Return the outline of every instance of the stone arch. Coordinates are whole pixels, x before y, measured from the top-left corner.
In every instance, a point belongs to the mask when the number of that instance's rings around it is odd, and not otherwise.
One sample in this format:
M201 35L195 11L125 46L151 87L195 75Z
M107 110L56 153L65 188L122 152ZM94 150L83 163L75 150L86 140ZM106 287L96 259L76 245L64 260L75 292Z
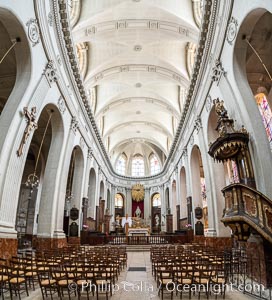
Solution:
M176 230L178 229L178 225L177 222L179 222L179 216L177 216L177 185L176 180L173 180L172 183L172 206L173 222L173 229Z
M105 197L104 192L105 186L103 180L101 180L100 183L99 195L100 199L103 199L104 201L104 195Z
M187 183L185 167L183 166L180 171L180 197L181 195L180 204L180 208L181 218L186 218L188 214L187 211Z
M107 195L106 208L110 210L111 204L111 194L110 189L107 189Z
M0 101L0 115L7 115L7 112L14 111L17 107L23 96L29 84L31 75L31 57L29 43L25 33L24 24L22 24L12 12L0 7L0 32L2 49L0 52L0 57L2 58L9 48L14 44L15 45L5 58L1 64L0 74L2 83L1 86L5 87L5 91L0 89L1 98Z
M242 22L239 30L237 36L234 49L234 59L233 70L234 76L241 94L241 100L239 105L244 124L253 137L250 141L250 149L256 182L257 188L264 193L271 197L272 190L269 171L272 167L272 154L259 110L254 96L260 86L269 85L268 98L271 104L271 79L268 85L267 76L263 67L248 42L250 42L253 47L261 57L272 75L272 64L270 58L272 46L271 35L271 24L272 16L270 12L263 8L257 8L248 13ZM267 42L267 47L264 47L264 42ZM269 159L260 159L266 157Z
M165 190L165 203L166 211L170 209L170 203L169 192L169 188L168 186Z
M152 194L150 198L151 206L151 228L153 233L157 233L157 234L161 232L162 221L161 206L161 195L158 191L153 193Z
M61 160L64 136L64 127L61 114L55 106L51 104L49 104L44 107L42 113L45 109L48 114L52 113L51 120L52 136L46 166L45 168L43 185L41 195L41 199L39 213L38 236L50 238L54 237L63 237L63 232L59 233L60 235L58 236L56 226L58 226L58 220L63 218L62 212L58 211L59 193L59 185L61 164Z
M192 149L190 162L191 164L192 187L193 209L193 211L195 207L201 207L203 210L203 217L202 221L205 229L208 229L208 214L207 199L206 192L205 177L203 165L202 156L199 147L195 144Z
M89 178L88 196L89 201L88 204L88 216L94 217L94 210L96 198L96 182L97 178L96 172L94 168L92 168L90 169Z
M84 169L84 159L83 152L80 146L76 145L72 150L70 156L71 156L70 161L68 175L67 173L66 193L64 211L64 231L68 236L69 230L68 224L72 222L69 217L70 215L70 209L74 207L81 211L81 201L83 188L82 184L82 180ZM79 219L75 221L79 226L81 223L81 214L79 214Z

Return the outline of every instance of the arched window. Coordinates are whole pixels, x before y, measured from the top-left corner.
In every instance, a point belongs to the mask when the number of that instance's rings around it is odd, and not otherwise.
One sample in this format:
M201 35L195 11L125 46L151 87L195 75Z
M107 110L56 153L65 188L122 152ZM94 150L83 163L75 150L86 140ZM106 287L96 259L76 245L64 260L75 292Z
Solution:
M144 161L142 156L140 155L135 155L133 159L132 160L132 176L139 177L140 177L145 175L144 168Z
M126 157L123 153L122 155L120 155L117 161L116 166L116 172L121 175L125 175L126 165L127 158Z
M262 119L266 132L270 146L271 152L272 150L272 114L271 109L268 102L265 94L264 93L260 93L255 96L255 97L258 108L262 117Z
M115 196L115 208L123 208L124 204L123 198L121 194L117 193Z
M155 207L161 207L161 198L159 193L157 193L153 195L152 200L152 206Z
M157 158L153 153L150 158L150 174L152 175L156 174L160 172L160 166L159 162Z

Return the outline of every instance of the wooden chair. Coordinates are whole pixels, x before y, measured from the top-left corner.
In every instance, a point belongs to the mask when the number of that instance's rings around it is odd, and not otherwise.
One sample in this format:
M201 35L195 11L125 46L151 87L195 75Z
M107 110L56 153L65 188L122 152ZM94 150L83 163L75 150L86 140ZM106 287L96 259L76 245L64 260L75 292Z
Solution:
M6 264L6 260L0 259L0 294L2 298L2 300L4 300L4 293L8 292L9 291L8 280L9 279L8 274L8 270Z
M173 293L175 289L175 283L174 274L172 266L166 265L161 265L158 271L158 279L159 287L158 294L163 300L164 291L170 292L171 298L172 300L173 298Z
M97 298L98 300L99 294L104 294L106 295L106 299L108 300L108 297L109 293L112 297L112 275L107 266L98 265L100 266L95 268L94 267L94 271L93 282L95 286L95 287Z
M8 276L10 295L11 299L13 299L13 294L15 294L15 296L19 296L19 299L21 299L21 293L25 292L27 295L28 296L29 295L27 285L27 281L25 277L25 272L22 265L17 265L15 266L10 266L8 269Z
M204 291L207 298L208 299L209 298L210 280L211 270L209 270L206 266L202 265L196 265L193 271L193 284L197 285L196 286L196 290L198 291L198 299L200 299L200 295L201 291Z
M29 285L30 288L31 286L34 291L35 289L35 282L38 282L37 271L37 267L35 259L32 257L30 257L26 259L25 264L25 275L27 282Z
M222 265L218 265L211 271L210 280L210 289L212 294L215 294L215 299L220 293L223 297L224 300L225 296L225 292L226 286L228 282L228 271L224 264L220 264Z
M73 292L76 296L76 289L77 291L76 284L74 281L74 279L69 278L72 271L70 270L65 269L61 266L57 267L54 267L51 272L52 272L52 276L54 280L56 280L57 285L58 287L60 299L61 298L65 296L63 295L67 293L69 300L72 298L70 296Z
M176 292L179 293L180 293L180 297L182 300L183 293L188 291L189 297L189 299L191 299L191 295L193 280L193 274L191 268L188 268L188 266L183 264L180 264L180 269L176 270L175 269L175 274Z
M77 285L77 289L78 299L80 299L82 294L84 294L86 291L87 299L89 300L89 294L91 291L94 296L94 293L92 287L93 272L93 268L90 269L90 267L87 263L87 265L83 264L79 264L81 265L78 265L76 270L75 273L75 277L76 275L75 281Z
M41 268L41 269L37 271L39 285L41 290L43 300L50 295L51 299L53 299L53 296L56 292L59 296L59 289L57 283L58 282L54 279L53 278L50 270L44 270L44 268Z

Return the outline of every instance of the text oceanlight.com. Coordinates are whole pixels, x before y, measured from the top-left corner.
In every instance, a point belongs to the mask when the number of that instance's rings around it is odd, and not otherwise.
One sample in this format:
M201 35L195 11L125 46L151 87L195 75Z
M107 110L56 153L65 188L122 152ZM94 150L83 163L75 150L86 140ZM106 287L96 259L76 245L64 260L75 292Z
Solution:
M189 292L193 293L202 292L210 292L214 294L219 294L223 292L231 292L235 290L242 292L255 293L264 291L265 287L261 284L241 284L237 286L232 283L224 284L208 284L178 284L174 282L170 281L168 283L164 284L163 288L169 292L183 292L187 293ZM123 281L118 284L114 284L101 280L98 285L91 281L85 281L79 286L74 282L69 285L70 291L74 291L79 290L83 292L87 290L90 291L96 291L98 288L100 292L110 292L114 293L119 291L132 292L145 292L152 293L157 291L162 288L162 284L160 281L158 286L154 286L151 282L139 281L133 282Z

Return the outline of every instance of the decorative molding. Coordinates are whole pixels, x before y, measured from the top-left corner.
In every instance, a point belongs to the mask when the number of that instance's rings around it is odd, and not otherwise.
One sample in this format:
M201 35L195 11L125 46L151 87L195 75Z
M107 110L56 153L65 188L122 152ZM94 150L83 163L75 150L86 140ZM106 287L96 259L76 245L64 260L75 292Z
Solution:
M188 42L186 46L186 65L187 71L190 78L192 75L193 69L195 58L197 48L197 44L192 42Z
M57 81L58 79L57 70L54 66L54 63L51 59L47 64L45 69L44 70L43 74L45 75L48 82L50 86L51 87L53 83Z
M201 0L192 0L193 10L193 14L196 25L200 28L201 24L202 10L201 4Z
M220 81L222 77L223 76L221 75L226 76L226 72L222 66L222 64L218 58L215 62L215 66L212 69L212 76L211 78L213 82L217 82L217 85L219 85Z
M195 136L191 135L189 142L192 147L194 144L194 137Z
M133 49L134 49L134 51L138 52L142 50L142 46L140 45L135 45Z
M84 149L85 145L85 141L83 137L81 135L79 143L82 149Z
M123 98L117 99L109 103L104 107L101 107L99 111L96 112L96 117L98 118L101 114L105 114L109 110L114 108L121 104L127 103L131 103L135 102L139 103L140 101L144 101L144 102L156 105L168 112L171 112L176 118L180 118L180 114L172 104L168 103L156 98L146 97L131 97L127 98Z
M207 112L209 112L211 109L213 105L213 101L211 96L209 94L206 99L205 107Z
M58 53L57 57L57 61L60 66L62 65L62 63L60 55Z
M183 148L182 152L182 156L187 157L188 155L188 151L186 147L184 148Z
M33 18L31 18L26 24L28 28L28 35L29 39L31 42L33 47L37 45L38 44L40 40L40 36L38 24L37 20Z
M228 25L226 38L228 43L231 45L233 45L233 43L237 35L238 26L238 22L237 19L232 16L230 20Z
M60 98L58 100L58 105L59 111L63 114L66 110L66 104L62 96L60 96Z
M189 85L189 81L181 74L175 72L169 69L159 66L155 65L141 64L129 64L127 65L120 65L111 67L103 70L89 78L86 79L86 84L93 86L97 85L100 80L104 79L109 76L115 75L122 72L153 72L165 77L167 77L171 80L174 81L180 85L186 87Z
M76 133L79 128L79 122L78 122L76 117L74 115L71 120L70 130L71 129L76 135Z
M195 121L194 128L195 130L196 128L197 134L202 127L202 124L201 117L202 116L198 115Z
M93 152L92 148L89 147L88 150L87 157L88 159L92 159L93 157Z
M197 31L183 25L176 23L159 20L149 19L119 19L121 20L107 21L90 25L83 28L86 36L91 36L99 34L108 33L112 31L125 30L137 29L137 30L141 29L146 30L158 30L165 31L168 35L170 31L172 34L176 34L180 37L181 36L187 37L186 38L196 42L197 41L198 33Z
M53 15L51 11L48 13L48 22L49 26L51 26L52 28L53 24Z
M72 6L69 14L70 18L71 29L72 28L77 24L77 23L80 17L81 9L82 4L81 3L82 0L71 0L71 4Z
M82 76L82 78L86 78L85 77L87 73L88 65L88 56L89 46L87 45L88 44L84 42L82 43L78 43L76 46L76 52L77 54L79 71Z

